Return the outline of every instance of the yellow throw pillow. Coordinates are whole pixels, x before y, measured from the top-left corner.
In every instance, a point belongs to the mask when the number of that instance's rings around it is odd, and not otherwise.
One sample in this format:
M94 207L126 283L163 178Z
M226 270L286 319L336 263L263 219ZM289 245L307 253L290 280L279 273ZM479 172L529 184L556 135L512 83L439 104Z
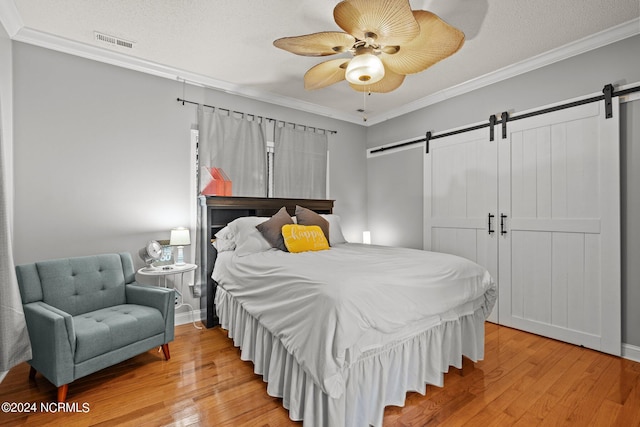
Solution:
M282 226L282 233L285 245L289 252L296 253L307 251L316 251L329 249L329 244L323 232L318 225L306 226L295 224L286 224Z

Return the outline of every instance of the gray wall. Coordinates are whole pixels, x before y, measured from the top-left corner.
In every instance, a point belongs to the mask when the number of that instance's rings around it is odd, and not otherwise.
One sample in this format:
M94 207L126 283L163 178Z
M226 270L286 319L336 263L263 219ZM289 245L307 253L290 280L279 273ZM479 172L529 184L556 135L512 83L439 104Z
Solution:
M429 130L436 132L488 120L489 115L507 111L513 113L601 91L605 84L621 85L640 82L640 35L613 44L474 91L367 128L367 147L374 147L423 135ZM640 139L638 106L637 102L622 107L622 225L623 245L622 250L623 273L622 284L623 342L636 346L640 346L640 276L640 269L637 262L640 258L640 175L640 158L638 144ZM421 229L420 220L404 214L423 211L421 195L416 186L400 186L384 200L369 199L369 212L375 212L391 204L396 206L395 215L406 217L405 230ZM422 174L422 165L412 161L402 165L394 165L395 171L410 180ZM413 241L407 238L397 244L410 247ZM370 224L373 241L377 232L374 224ZM369 187L375 181L370 178ZM408 234L401 231L400 236Z
M137 268L142 265L135 253L150 239L168 239L171 227L190 224L190 130L196 122L195 106L184 106L175 99L183 94L183 84L173 81L21 43L13 42L14 112L15 263L19 264L46 259L119 251L132 252ZM186 98L213 105L305 124L337 130L337 134L330 137L330 196L336 199L336 212L343 217L346 238L360 237L366 220L366 190L365 129L359 126L194 86L186 86Z
M367 162L368 195L367 200L369 208L368 224L371 232L371 243L389 246L399 246L419 249L423 249L423 168L424 148L419 146L405 150L395 150L387 154L370 157ZM412 208L420 205L419 209Z
M4 31L0 31L0 100L3 106L3 129L5 134L13 112L14 151L15 231L15 260L17 264L44 259L123 250L134 253L149 239L168 238L168 230L174 226L189 223L189 130L195 122L195 110L174 101L183 94L183 84L16 42L10 44ZM338 134L330 137L330 197L336 199L336 212L342 216L346 238L359 242L362 230L370 227L375 244L377 223L385 219L375 214L367 227L366 203L373 214L394 207L389 214L404 218L407 229L422 226L416 213L422 211L421 186L400 184L385 196L372 185L381 177L371 167L367 170L364 149L425 134L426 130L439 131L487 119L490 114L506 110L514 112L598 91L607 83L622 84L640 81L640 36L635 37L440 103L368 128L207 89L186 85L185 97L217 106L338 130ZM640 347L640 331L636 307L640 305L640 273L634 260L640 259L638 242L640 228L638 178L640 160L632 142L638 143L638 107L628 106L622 110L626 121L623 139L623 286L623 341ZM419 162L411 160L390 170L397 181L413 182L421 173ZM416 246L402 230L394 244ZM11 71L14 89L13 110L4 107L10 103Z
M490 115L508 111L512 113L601 91L605 84L621 85L640 81L640 35L639 35L506 80L372 126L367 129L367 148L424 135L427 131L438 132L474 123L488 120Z

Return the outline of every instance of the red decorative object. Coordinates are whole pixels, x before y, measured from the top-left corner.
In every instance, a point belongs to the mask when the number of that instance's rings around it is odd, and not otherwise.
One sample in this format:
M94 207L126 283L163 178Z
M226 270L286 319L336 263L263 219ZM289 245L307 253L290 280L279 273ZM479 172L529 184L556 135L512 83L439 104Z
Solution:
M232 182L227 175L221 168L209 167L201 167L201 195L220 196L232 196Z

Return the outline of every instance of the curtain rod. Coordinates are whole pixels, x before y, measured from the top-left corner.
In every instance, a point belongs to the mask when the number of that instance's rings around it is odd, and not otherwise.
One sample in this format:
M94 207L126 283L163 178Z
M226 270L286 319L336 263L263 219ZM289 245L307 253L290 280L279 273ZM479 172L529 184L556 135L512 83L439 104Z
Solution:
M299 126L304 127L306 131L308 129L320 130L326 133L337 134L337 131L312 126L304 125L277 119L262 116L223 108L200 103L180 98L176 98L178 102L182 102L183 106L185 103L211 108L229 112L230 114L233 113L257 117L270 121L280 122L280 123L293 125L294 127Z

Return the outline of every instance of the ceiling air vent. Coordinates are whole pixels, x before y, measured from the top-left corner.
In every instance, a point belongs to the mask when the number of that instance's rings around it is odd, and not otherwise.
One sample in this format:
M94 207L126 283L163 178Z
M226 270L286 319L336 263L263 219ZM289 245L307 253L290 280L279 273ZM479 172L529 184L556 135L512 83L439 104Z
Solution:
M95 40L117 46L128 48L133 48L134 42L122 39L117 37L94 31Z

